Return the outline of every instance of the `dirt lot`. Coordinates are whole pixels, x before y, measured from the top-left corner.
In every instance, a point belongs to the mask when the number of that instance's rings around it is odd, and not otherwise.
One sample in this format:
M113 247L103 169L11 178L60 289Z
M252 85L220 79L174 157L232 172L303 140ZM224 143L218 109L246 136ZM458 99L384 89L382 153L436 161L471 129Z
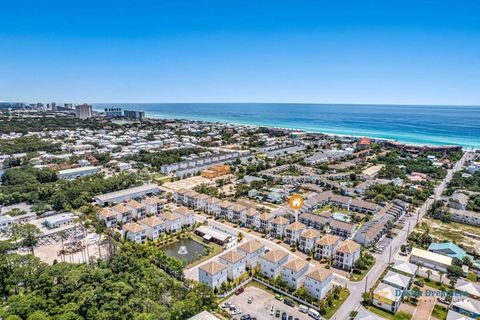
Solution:
M273 294L253 286L248 286L243 293L237 296L232 296L228 301L236 306L242 311L242 314L235 316L235 319L239 319L243 314L249 314L259 320L270 319L281 319L270 315L269 312L272 306L274 306L274 311L279 310L282 312L287 312L287 315L292 315L294 319L297 318L302 320L313 319L307 315L298 311L298 306L294 308L286 305L281 301L276 300ZM253 302L248 305L248 298L253 296Z

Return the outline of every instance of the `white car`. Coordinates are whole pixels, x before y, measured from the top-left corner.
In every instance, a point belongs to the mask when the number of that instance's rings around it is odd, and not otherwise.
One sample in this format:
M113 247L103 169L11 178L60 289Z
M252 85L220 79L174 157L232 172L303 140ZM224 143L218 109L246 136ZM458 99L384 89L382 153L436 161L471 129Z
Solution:
M272 317L274 314L274 306L271 306L269 313Z
M221 306L221 308L229 308L231 304L231 303L227 301L228 302L224 302Z
M253 297L249 297L248 300L248 302L250 305L253 301Z
M240 310L237 308L234 309L234 310L230 312L232 316L233 315L237 315L242 313L241 310Z

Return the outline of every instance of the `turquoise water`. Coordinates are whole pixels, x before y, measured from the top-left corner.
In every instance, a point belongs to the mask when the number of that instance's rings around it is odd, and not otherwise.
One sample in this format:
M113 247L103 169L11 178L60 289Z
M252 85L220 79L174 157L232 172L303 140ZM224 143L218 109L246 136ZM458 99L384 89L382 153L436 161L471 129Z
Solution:
M345 222L350 222L350 216L347 215L342 213L336 212L337 213L333 213L332 216L335 220L337 220Z
M296 129L301 129L312 132L322 132L331 134L365 136L397 140L403 142L416 144L449 145L459 145L469 148L480 148L480 107L472 106L408 106L386 105L345 105L323 104L259 104L253 103L249 104L237 103L239 104L207 103L198 104L190 103L142 103L138 104L120 103L94 104L94 109L100 111L105 107L112 106L145 111L148 117L213 121L269 126Z

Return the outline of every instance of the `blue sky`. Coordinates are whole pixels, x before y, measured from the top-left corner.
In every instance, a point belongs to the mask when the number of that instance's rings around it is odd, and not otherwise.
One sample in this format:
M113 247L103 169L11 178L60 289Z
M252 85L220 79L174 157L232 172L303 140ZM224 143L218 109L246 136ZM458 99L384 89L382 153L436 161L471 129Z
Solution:
M228 1L189 1L185 0L169 1L37 1L0 1L0 101L119 102L291 102L314 103L364 103L480 105L480 1L412 1L406 0L318 1Z

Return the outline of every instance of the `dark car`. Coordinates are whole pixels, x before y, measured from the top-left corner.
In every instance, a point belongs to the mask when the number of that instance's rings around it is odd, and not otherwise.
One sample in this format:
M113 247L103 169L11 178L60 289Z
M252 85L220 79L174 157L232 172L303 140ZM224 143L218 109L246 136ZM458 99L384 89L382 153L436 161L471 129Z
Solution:
M293 316L291 315L289 315L288 318L288 320L293 320Z
M286 306L294 307L295 305L295 304L292 300L288 299L284 299L284 304L288 305Z
M287 320L287 316L286 312L283 312L282 315L282 320Z
M239 319L244 320L251 320L251 316L248 314L241 316L241 318Z
M281 313L280 310L276 310L275 315L276 318L279 318Z
M240 287L235 293L235 295L238 295L244 292L244 288L242 287Z

